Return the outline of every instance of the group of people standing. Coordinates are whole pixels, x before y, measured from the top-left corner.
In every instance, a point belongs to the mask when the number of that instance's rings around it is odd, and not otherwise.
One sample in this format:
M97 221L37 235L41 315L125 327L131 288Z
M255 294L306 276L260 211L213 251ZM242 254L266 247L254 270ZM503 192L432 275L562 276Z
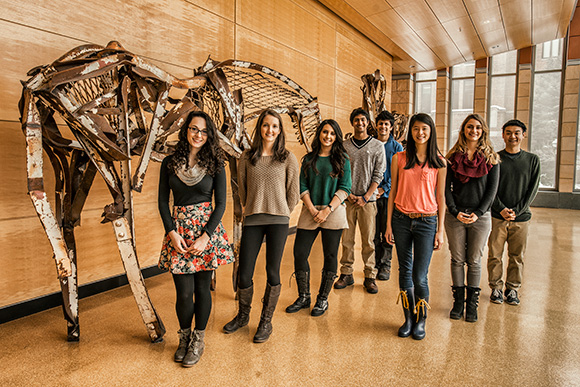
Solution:
M331 288L342 289L354 284L353 274L355 233L358 223L362 244L361 253L364 264L364 289L374 295L379 291L376 280L389 280L391 272L392 246L396 247L399 269L399 294L406 322L398 330L398 336L423 340L429 300L428 271L433 251L442 248L445 230L449 241L454 302L449 317L475 322L480 291L481 259L489 236L488 271L493 303L503 303L502 260L504 246L507 241L509 259L505 292L507 303L517 305L530 212L529 207L539 185L539 157L520 149L527 128L518 120L508 121L501 130L507 149L497 153L493 150L485 121L475 113L467 117L460 128L457 142L445 157L438 150L435 124L429 115L419 113L410 118L405 150L393 137L394 117L388 111L381 112L372 124L368 112L358 107L351 114L352 136L345 139L338 123L331 119L324 120L318 127L312 142L312 150L303 157L301 167L295 156L286 149L283 123L279 114L271 109L263 111L257 121L250 149L243 153L238 164L238 188L244 216L239 258L238 289L238 314L222 328L229 335L248 324L254 291L253 276L257 257L265 238L267 281L260 320L253 342L266 342L272 333L272 319L280 294L280 265L288 233L290 214L299 201L303 202L297 226L293 252L298 298L285 309L289 314L311 307L309 254L316 237L321 234L324 261L319 290L310 314L319 317L328 310ZM181 129L175 153L165 159L161 167L159 191L159 209L166 233L159 266L172 272L177 295L176 310L179 322L179 345L173 359L189 368L198 362L204 350L204 335L211 308L211 276L216 267L233 261L233 252L221 223L226 201L226 182L223 152L219 147L215 125L207 114L196 111L189 114ZM338 281L338 250L342 240L342 253ZM170 192L173 196L173 214L169 207Z

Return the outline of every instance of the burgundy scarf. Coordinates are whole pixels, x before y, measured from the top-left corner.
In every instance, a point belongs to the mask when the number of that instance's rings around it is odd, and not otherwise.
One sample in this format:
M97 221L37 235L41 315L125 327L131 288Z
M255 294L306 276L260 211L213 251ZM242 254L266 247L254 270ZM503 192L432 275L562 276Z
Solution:
M456 152L452 155L450 160L451 164L451 169L454 171L455 175L460 182L464 184L468 182L472 178L478 178L487 174L493 165L487 163L484 155L479 151L474 154L473 160L469 160L467 153Z

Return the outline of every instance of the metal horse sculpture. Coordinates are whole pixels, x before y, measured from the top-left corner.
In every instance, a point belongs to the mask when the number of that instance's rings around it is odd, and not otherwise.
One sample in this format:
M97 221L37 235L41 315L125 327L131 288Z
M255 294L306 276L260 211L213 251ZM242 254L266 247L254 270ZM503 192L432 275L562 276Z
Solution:
M97 173L101 174L114 201L104 208L102 223L110 222L113 227L118 247L130 285L148 333L153 342L162 340L165 329L151 302L141 274L136 251L132 191L140 192L150 160L160 161L174 150L175 143L169 137L178 131L188 113L194 109L205 110L215 120L221 145L228 154L234 200L234 244L238 244L241 231L241 211L236 182L236 159L250 144L250 137L243 127L245 123L254 119L267 107L291 116L299 141L309 149L308 140L321 120L316 99L287 77L269 68L252 63L232 60L219 63L209 59L188 79L178 79L124 49L119 43L112 41L107 46L87 45L74 48L51 64L34 68L28 72L29 79L24 82L20 107L22 128L26 137L28 191L52 247L63 298L63 309L68 328L68 341L79 341L78 290L74 228L79 225L84 203ZM43 178L43 149L49 158L56 177L54 211L47 198ZM58 116L73 135L63 133L57 122ZM175 99L173 93L182 94Z
M376 116L382 111L387 110L385 101L386 93L386 79L380 72L378 69L372 74L366 74L361 77L363 84L361 88L363 95L362 108L369 112L371 118L371 122L375 123ZM405 143L408 115L394 111L392 113L395 118L395 123L392 130L392 134L397 142Z

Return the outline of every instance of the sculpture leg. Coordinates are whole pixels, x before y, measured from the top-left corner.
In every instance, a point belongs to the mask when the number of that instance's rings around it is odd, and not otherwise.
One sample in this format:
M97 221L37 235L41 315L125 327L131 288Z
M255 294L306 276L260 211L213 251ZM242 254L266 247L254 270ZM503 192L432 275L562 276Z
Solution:
M68 277L59 278L63 300L63 312L65 319L67 322L67 341L72 342L79 341L80 336L79 317L78 277L77 277L76 254L76 249L72 249L70 253L71 268L72 274ZM68 243L69 235L74 231L67 232L65 229L65 238ZM74 239L74 234L70 236Z
M166 331L164 325L154 309L146 288L141 272L135 249L134 250L131 228L127 219L122 217L112 221L118 246L130 286L152 342L161 342Z

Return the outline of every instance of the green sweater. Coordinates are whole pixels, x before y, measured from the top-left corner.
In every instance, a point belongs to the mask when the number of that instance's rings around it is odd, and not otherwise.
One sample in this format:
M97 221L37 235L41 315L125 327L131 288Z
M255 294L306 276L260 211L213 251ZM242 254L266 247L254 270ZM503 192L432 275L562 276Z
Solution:
M504 220L500 213L505 208L512 209L516 214L515 222L523 222L531 219L531 212L529 208L538 191L540 179L540 161L537 155L522 150L516 154L510 154L504 150L498 152L501 159L499 184L496 196L492 205L492 217Z
M308 192L314 205L328 205L331 201L334 195L339 191L344 191L347 195L337 195L343 201L351 191L351 173L350 162L348 158L345 161L343 169L343 176L340 178L334 178L329 175L332 173L332 166L330 161L330 157L319 157L316 162L317 175L312 168L305 172L303 163L300 173L300 196Z

